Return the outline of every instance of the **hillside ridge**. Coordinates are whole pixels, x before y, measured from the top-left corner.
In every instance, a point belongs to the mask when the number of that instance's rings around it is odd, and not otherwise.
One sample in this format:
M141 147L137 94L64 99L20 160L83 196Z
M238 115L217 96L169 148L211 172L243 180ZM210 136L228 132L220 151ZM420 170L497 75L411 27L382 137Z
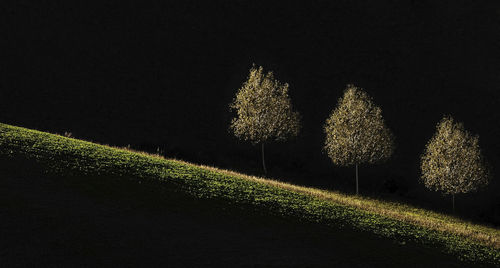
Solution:
M439 248L466 261L495 264L500 264L500 230L488 226L471 223L458 218L398 203L379 200L290 184L266 178L245 175L233 171L198 165L175 159L168 159L157 155L104 145L48 133L0 123L0 154L15 158L23 158L33 160L45 167L46 172L63 175L75 174L82 175L100 175L134 176L140 182L158 182L175 187L197 198L222 200L232 206L243 205L273 213L283 217L292 217L323 224L337 228L352 228L403 242L410 241Z

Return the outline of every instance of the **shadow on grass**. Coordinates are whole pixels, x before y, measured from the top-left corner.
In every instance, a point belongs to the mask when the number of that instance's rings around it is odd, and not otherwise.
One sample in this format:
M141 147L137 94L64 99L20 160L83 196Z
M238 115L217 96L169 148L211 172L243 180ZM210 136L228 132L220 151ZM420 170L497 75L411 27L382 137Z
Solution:
M165 184L140 183L135 178L95 177L59 177L44 175L40 169L28 162L0 159L0 204L1 208L0 235L0 258L3 267L16 266L146 266L189 267L400 267L464 267L464 263L435 249L383 239L368 233L361 233L346 229L336 229L272 215L246 207L228 206L222 201L194 199Z

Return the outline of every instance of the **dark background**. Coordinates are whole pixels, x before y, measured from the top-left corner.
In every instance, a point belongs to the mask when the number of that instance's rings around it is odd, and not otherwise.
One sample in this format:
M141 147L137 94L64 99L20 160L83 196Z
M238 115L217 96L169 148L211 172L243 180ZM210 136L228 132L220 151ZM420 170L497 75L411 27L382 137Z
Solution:
M2 38L0 84L0 122L57 133L71 132L75 137L113 145L126 146L154 152L159 148L165 156L261 175L260 148L237 140L227 130L232 117L228 105L245 79L253 62L273 71L278 79L289 84L294 107L303 115L303 127L299 137L289 142L266 146L269 176L301 184L352 192L354 187L354 169L334 167L322 149L324 138L322 125L349 82L365 88L382 109L386 122L397 138L397 150L390 162L375 166L362 166L360 170L361 193L412 203L448 212L452 203L448 198L428 191L419 182L419 157L443 115L450 114L472 132L479 135L483 151L495 171L500 165L498 137L500 133L498 104L500 100L500 4L476 1L263 1L159 1L155 3L101 2L97 5L88 2L22 1L2 5ZM499 176L494 176L491 185L480 193L457 196L458 213L463 216L496 224L500 223Z

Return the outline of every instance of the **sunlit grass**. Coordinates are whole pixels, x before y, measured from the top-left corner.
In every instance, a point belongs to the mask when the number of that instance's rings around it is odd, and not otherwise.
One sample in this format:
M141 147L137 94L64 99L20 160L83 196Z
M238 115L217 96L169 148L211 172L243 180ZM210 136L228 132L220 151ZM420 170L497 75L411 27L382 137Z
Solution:
M452 216L408 205L402 203L392 202L356 195L351 195L334 191L294 185L276 180L247 175L228 170L220 169L208 166L200 165L201 167L236 176L246 179L314 196L323 199L354 207L414 224L433 229L458 234L496 248L500 248L500 230L493 227L477 224ZM175 160L188 165L195 165L184 161Z
M311 222L316 222L337 228L352 228L356 230L369 232L401 242L410 241L437 248L470 262L500 263L500 230L487 226L473 223L451 216L400 203L387 201L294 185L270 179L245 175L233 171L193 164L174 159L166 159L158 155L135 151L128 148L117 148L28 129L0 124L0 154L31 159L41 164L46 171L65 176L78 175L100 175L104 179L110 176L133 177L142 182L161 182L197 198L221 200L229 206L243 206L256 210L268 212L283 217L290 217Z

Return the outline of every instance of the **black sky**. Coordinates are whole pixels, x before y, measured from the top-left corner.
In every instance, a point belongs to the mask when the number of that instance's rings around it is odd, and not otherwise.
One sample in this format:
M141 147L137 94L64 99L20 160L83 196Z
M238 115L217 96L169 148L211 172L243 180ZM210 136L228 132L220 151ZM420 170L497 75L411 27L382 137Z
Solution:
M334 168L321 150L324 138L321 127L348 82L364 88L382 108L387 123L397 137L398 148L392 161L384 166L382 176L403 177L409 185L418 178L418 160L425 144L432 135L436 124L446 113L465 123L466 128L480 135L480 143L493 166L500 167L500 147L497 142L500 133L498 104L500 100L500 4L475 1L217 1L102 2L91 4L83 0L78 4L61 1L18 1L5 6L2 21L4 27L0 87L0 122L55 132L71 131L76 137L118 145L130 144L150 150L160 145L167 154L200 162L239 169L258 169L258 150L250 145L239 142L227 132L231 116L228 106L253 62L275 72L277 78L291 85L290 92L294 105L303 117L303 131L295 141L269 147L271 173L274 165L276 176L291 177L324 178L342 174L342 169Z

